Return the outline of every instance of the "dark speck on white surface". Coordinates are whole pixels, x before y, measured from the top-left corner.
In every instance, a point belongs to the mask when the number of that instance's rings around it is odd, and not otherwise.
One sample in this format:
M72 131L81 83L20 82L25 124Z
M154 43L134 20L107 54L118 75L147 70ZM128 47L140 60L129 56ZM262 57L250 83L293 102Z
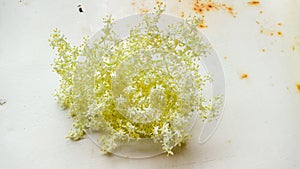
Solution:
M77 5L78 9L79 12L82 13L84 12L83 9L81 5Z
M0 106L4 105L5 103L6 105L6 100L4 99L0 99Z
M29 2L26 0L19 0L18 2L22 5L29 5Z

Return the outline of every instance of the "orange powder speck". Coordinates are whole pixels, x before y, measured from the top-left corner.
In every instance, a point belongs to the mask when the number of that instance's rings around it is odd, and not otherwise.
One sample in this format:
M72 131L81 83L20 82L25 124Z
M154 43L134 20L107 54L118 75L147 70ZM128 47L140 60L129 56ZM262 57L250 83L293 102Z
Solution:
M219 3L215 2L212 0L202 1L204 0L195 0L195 2L193 4L193 9L196 13L203 14L207 12L216 11L221 9L226 11L234 17L235 17L235 13L232 7L224 3Z
M228 7L226 8L229 13L234 17L236 17L235 13L232 7Z
M243 79L244 79L248 78L248 74L242 74L240 78Z
M227 60L228 58L228 56L224 56L224 60Z
M263 14L263 11L259 11L260 14Z
M136 5L136 2L131 2L132 7L133 6Z
M197 26L200 28L208 28L208 26L203 23L202 23Z
M260 29L260 33L264 33L264 30L262 29Z
M248 4L249 5L253 6L261 4L260 3L260 1L256 1L252 0L254 1L249 1Z
M139 13L144 14L149 12L149 9L146 9L142 8L138 10L141 12Z
M272 32L271 31L270 36L273 36L275 34Z
M258 21L256 21L256 24L260 24L260 22Z
M299 93L300 93L300 84L296 84L296 87Z
M282 26L282 23L280 22L276 24L279 26Z
M282 32L278 31L277 34L279 36L283 35L282 34Z
M263 49L260 51L265 52L266 52L266 49Z
M206 25L204 17L206 16L202 15L201 17L201 21L199 25L197 26L200 28L208 28L208 26Z
M183 12L181 12L181 17L184 17L185 15L185 13Z

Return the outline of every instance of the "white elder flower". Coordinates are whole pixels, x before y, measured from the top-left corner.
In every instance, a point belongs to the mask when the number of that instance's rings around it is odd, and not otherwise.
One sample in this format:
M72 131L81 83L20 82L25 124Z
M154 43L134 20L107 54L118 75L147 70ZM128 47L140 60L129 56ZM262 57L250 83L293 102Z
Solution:
M118 105L119 103L119 105L125 102L125 98L121 95L116 99L117 103Z
M116 77L116 72L114 72L109 75L112 77Z
M181 137L182 136L180 131L179 130L175 130L174 133L177 137Z
M149 114L153 113L153 109L151 107L148 107L144 108L144 109L147 114Z
M132 107L128 108L129 116L129 118L135 117L136 113L135 108L130 108Z
M171 133L169 129L169 123L164 123L161 129L162 133L164 133L164 135L169 135Z
M166 89L160 84L158 85L157 83L155 87L157 89L155 90L164 91Z
M134 91L136 91L136 88L135 88L131 86L127 86L124 90L126 94L128 94Z
M128 122L127 125L127 126L129 130L130 131L134 131L135 130L135 126Z
M154 128L153 134L157 135L159 130L159 128L160 127L156 126Z

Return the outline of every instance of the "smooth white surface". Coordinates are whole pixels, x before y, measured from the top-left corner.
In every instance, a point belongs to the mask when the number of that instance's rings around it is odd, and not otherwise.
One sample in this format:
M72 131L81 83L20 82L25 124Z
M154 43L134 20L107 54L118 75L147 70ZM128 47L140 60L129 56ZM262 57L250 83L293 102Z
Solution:
M220 57L225 70L226 85L226 105L223 120L215 135L205 145L193 144L188 144L171 157L162 156L141 160L135 160L103 155L91 141L87 139L77 142L72 142L65 139L68 130L71 126L71 122L64 111L57 106L52 96L54 89L58 87L58 77L52 72L50 66L55 52L49 47L47 39L53 28L59 28L74 45L80 44L83 35L93 35L102 26L100 19L107 14L112 14L116 19L140 12L140 9L151 9L155 1L138 1L133 5L131 0L49 1L25 0L5 1L1 0L0 8L0 99L6 99L7 103L0 107L0 168L8 169L13 168L78 168L82 169L103 168L193 168L220 169L224 168L287 169L300 168L300 94L296 88L296 84L300 82L300 47L296 45L295 52L291 49L300 39L300 0L282 0L262 1L259 7L249 7L246 1L230 1L237 12L236 20L225 12L213 12L208 14L206 18L209 27L204 31L216 48ZM184 0L180 3L176 0L168 0L167 14L180 16L181 12L192 13L192 0ZM254 22L259 20L266 30L282 30L283 36L272 37L268 35L259 33L261 27ZM81 3L84 13L79 13L77 7ZM246 80L239 77L244 73L250 75ZM277 26L278 22L282 22L283 26ZM259 10L263 10L264 14L259 14ZM266 48L266 52L260 51ZM227 59L222 58L227 55Z

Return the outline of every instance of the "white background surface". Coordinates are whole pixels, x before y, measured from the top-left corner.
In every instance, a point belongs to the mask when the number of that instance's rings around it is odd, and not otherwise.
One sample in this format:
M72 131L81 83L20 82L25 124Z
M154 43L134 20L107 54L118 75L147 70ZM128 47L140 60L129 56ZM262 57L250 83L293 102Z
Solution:
M16 168L62 169L125 168L141 168L145 169L164 168L193 168L220 169L224 168L263 169L293 169L300 168L300 92L297 91L296 84L300 82L300 47L295 44L300 42L300 0L283 0L261 1L261 5L254 7L248 6L246 0L226 1L233 5L238 17L234 18L225 12L219 11L207 14L206 20L209 27L203 30L211 41L218 52L225 71L226 85L226 103L224 118L214 136L205 145L188 144L184 147L174 156L168 157L164 155L148 159L136 160L103 155L88 138L75 143L64 139L72 123L64 111L57 106L52 96L54 89L58 87L58 77L51 70L51 65L55 52L49 47L47 39L54 28L59 28L74 45L80 44L82 36L95 34L102 26L100 19L107 14L112 14L116 19L140 12L140 9L152 9L154 1L112 0L65 1L51 0L38 1L34 0L0 0L0 99L6 99L6 104L0 106L0 168L7 169ZM175 0L168 0L166 13L177 16L183 11L187 14L192 13L192 0L184 0L180 3ZM259 33L262 25L266 31L282 31L283 35L279 37ZM246 80L239 77L244 73L250 75ZM79 13L77 7L80 4L85 12ZM258 14L261 9L264 14ZM260 26L254 21L260 21ZM278 21L284 25L278 26ZM296 50L291 50L294 45Z

